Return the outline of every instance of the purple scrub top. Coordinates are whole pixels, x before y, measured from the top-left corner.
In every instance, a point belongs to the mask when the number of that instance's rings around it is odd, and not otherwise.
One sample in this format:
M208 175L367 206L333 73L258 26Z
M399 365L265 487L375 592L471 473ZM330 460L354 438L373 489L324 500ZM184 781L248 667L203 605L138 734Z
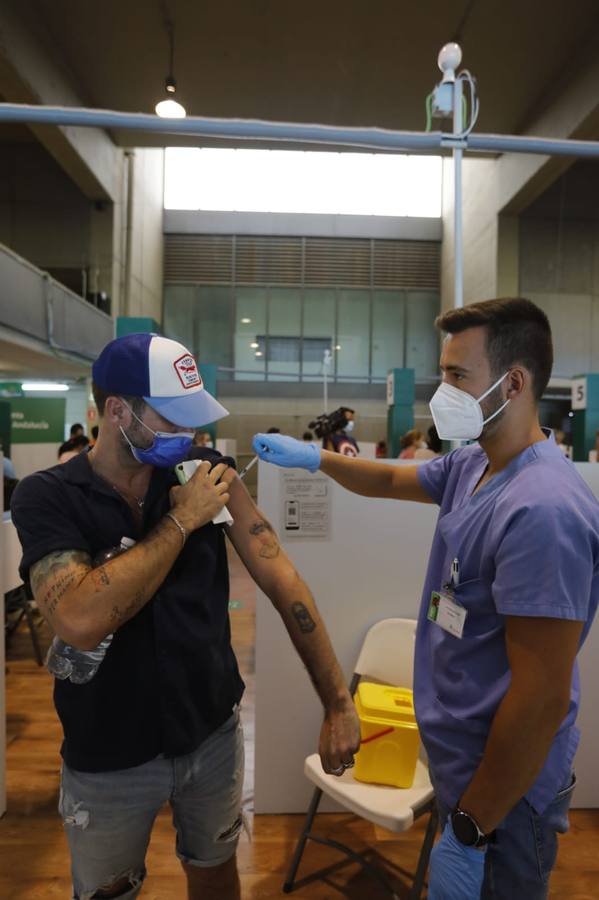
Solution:
M589 631L599 599L599 503L575 468L557 446L551 432L547 439L528 447L472 497L472 493L488 465L487 455L476 443L419 466L419 482L440 509L427 572L417 630L414 685L417 718L439 797L446 806L453 808L471 780L481 760L494 715L511 682L505 643L504 616L547 617L585 622L580 645ZM558 731L541 772L525 798L541 814L568 779L580 736L575 723L580 701L579 670L575 664L569 710ZM455 597L468 611L462 639L452 636L426 618L431 595L449 581L453 559L459 559L460 581Z

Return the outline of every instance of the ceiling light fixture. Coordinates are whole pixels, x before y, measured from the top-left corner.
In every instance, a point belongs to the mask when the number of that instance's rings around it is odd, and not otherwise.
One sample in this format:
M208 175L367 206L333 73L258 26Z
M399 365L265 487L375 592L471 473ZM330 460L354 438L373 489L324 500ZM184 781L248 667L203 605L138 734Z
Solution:
M186 118L186 109L178 102L174 98L176 90L176 81L174 75L174 23L169 18L165 18L165 28L167 32L169 40L169 73L165 80L165 87L167 98L158 102L155 107L155 112L159 117L168 118Z
M245 317L241 319L241 324L251 324L251 318L250 318Z
M48 392L59 391L69 391L69 385L62 383L38 382L22 383L21 387L23 391L44 391Z
M255 342L252 342L249 346L253 349L258 349L259 347L259 343Z

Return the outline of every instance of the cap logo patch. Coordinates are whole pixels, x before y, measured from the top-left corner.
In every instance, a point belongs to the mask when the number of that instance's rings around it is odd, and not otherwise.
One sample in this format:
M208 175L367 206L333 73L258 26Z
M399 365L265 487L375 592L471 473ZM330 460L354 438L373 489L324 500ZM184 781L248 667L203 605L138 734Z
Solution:
M173 364L183 388L188 389L193 387L202 386L202 380L197 368L196 363L192 355L187 353L175 360Z

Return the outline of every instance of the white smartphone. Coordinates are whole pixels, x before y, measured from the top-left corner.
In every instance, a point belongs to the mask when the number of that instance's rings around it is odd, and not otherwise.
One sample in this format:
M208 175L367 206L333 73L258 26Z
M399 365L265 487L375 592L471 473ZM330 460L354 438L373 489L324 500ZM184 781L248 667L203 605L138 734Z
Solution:
M175 466L175 472L180 484L185 484L192 476L195 472L201 461L202 460L186 460ZM234 521L226 506L212 519L212 524L221 524L232 525Z

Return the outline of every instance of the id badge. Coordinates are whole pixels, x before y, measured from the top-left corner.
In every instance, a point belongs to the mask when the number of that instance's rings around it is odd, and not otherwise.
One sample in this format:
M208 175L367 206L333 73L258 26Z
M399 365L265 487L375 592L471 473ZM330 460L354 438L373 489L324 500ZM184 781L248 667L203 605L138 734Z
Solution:
M431 600L427 616L428 620L436 624L448 633L458 638L462 638L465 623L467 615L467 610L463 607L457 604L449 591L433 591L431 595Z

